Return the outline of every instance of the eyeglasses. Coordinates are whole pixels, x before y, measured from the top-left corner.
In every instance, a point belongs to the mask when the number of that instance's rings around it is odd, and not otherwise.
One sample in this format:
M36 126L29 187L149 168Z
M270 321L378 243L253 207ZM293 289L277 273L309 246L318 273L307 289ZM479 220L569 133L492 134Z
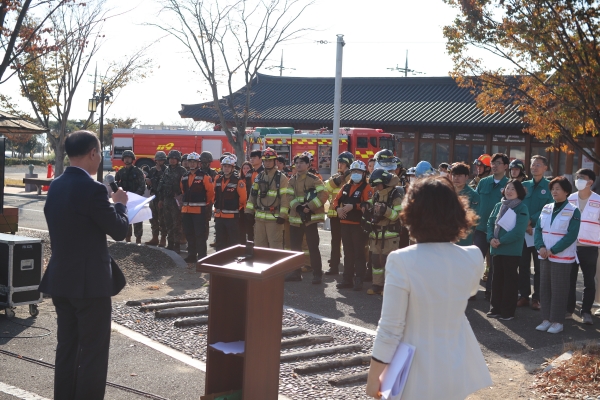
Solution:
M496 161L491 163L493 164L491 165L500 166L504 165L504 162L502 161Z

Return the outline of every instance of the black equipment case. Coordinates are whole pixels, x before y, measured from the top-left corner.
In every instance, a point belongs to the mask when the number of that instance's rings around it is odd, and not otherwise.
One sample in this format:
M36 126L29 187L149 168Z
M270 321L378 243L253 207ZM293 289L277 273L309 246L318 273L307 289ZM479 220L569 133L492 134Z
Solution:
M43 241L39 239L0 233L0 308L4 308L7 317L11 318L15 316L14 307L22 305L29 305L29 311L32 316L36 316L38 312L37 304L41 302L43 295L38 290L42 275Z

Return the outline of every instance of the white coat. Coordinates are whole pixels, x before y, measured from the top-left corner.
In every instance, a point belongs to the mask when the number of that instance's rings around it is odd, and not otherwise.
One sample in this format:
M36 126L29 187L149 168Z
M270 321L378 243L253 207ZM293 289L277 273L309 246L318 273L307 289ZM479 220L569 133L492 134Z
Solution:
M414 345L416 349L408 380L401 400L434 399L464 399L473 392L492 385L492 380L478 343L465 314L468 298L477 292L484 268L482 254L476 246L463 247L450 243L425 243L413 245L393 252L387 257L386 274L382 312L373 349L373 357L384 362L390 361L400 341Z

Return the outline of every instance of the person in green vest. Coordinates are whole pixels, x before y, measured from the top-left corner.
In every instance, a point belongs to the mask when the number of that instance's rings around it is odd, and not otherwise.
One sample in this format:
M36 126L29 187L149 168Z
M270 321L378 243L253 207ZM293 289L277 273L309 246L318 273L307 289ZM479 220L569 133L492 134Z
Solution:
M533 179L522 182L527 191L527 194L523 202L528 208L530 217L530 221L526 231L528 235L534 236L534 229L544 205L554 202L549 187L549 182L544 176L548 168L548 161L546 157L539 155L534 155L531 159L530 169ZM528 306L530 302L529 297L531 294L530 270L531 260L533 257L534 271L534 278L533 293L531 297L531 308L535 310L540 310L540 260L536 249L532 241L530 241L530 247L524 239L523 245L522 256L519 265L519 298L517 303L517 307Z
M516 179L510 179L504 188L502 200L494 208L488 220L487 227L487 238L490 243L490 252L492 256L493 273L492 278L491 308L487 314L487 318L497 318L503 320L513 320L517 306L514 300L518 293L518 270L526 228L529 222L529 215L527 207L522 201L527 193L520 181Z
M479 216L480 218L473 235L473 244L477 246L481 251L485 259L491 245L487 240L487 222L494 208L503 196L502 192L508 180L506 176L506 171L509 166L509 159L507 155L502 153L497 153L492 156L491 165L491 169L492 175L485 177L480 180L476 190L480 197L479 210ZM491 296L492 283L493 269L493 261L489 266L488 278L486 282L486 288L485 297L488 301Z
M478 193L467 184L469 177L469 166L460 162L452 165L450 170L451 178L455 189L458 195L466 197L469 203L469 207L478 214L480 197ZM460 246L468 246L473 245L473 228L467 237L455 243Z

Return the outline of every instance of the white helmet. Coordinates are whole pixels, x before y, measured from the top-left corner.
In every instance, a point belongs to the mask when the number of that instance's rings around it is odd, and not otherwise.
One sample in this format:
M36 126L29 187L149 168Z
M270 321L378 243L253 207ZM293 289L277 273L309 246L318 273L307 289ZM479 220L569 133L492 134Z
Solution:
M304 157L308 157L310 163L311 162L312 162L314 157L312 153L308 151L305 151L299 156Z
M187 159L188 161L193 160L198 161L200 160L200 156L199 154L195 152L192 152L188 154Z
M237 162L237 160L235 156L231 155L227 156L225 156L221 161L221 165L228 165L235 166Z
M357 160L358 161L354 161L351 165L350 168L351 172L353 170L360 170L364 172L368 171L367 170L366 165L363 161Z

